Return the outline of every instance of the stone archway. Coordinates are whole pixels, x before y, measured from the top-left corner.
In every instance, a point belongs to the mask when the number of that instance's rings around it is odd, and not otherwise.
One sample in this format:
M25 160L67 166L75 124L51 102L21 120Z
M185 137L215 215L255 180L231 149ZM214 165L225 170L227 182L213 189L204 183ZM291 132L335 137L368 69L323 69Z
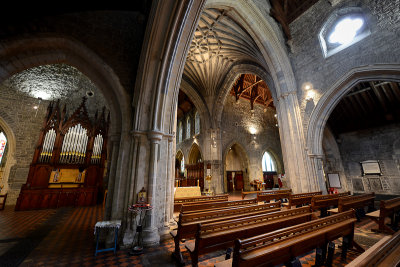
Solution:
M222 188L224 188L224 192L228 192L229 190L228 186L229 188L228 174L227 176L228 171L232 171L227 165L227 161L229 158L229 154L233 153L237 155L237 156L241 158L239 159L241 167L240 166L240 171L242 171L243 181L243 189L244 191L249 190L249 186L250 182L249 177L249 159L246 150L245 150L243 145L236 141L231 141L227 147L225 148L223 158L223 167L224 165L223 174L223 184ZM237 170L232 170L235 171L239 171Z
M118 77L110 67L96 54L77 41L66 37L56 36L36 36L34 37L24 37L17 39L0 42L3 48L0 57L0 82L2 82L14 74L27 69L43 65L62 63L73 66L83 73L100 89L104 96L108 101L111 113L111 117L109 149L111 157L109 169L109 178L108 198L106 212L106 217L120 218L122 212L127 206L123 197L127 184L128 169L129 160L123 155L128 153L130 145L129 135L131 116L131 112L129 102L130 98L121 84ZM120 193L113 195L114 190Z
M195 143L193 143L190 149L188 156L187 163L190 164L194 164L199 162L200 161L198 160L203 161L203 159L201 151L199 146Z
M2 115L0 112L0 129L2 129L5 133L7 140L7 161L6 161L1 181L0 186L3 186L2 193L3 194L8 193L9 186L8 181L10 170L12 166L16 163L15 157L16 147L16 139L14 133L12 129L2 117Z
M320 185L320 189L325 189L325 179L323 169L323 156L324 158L322 143L327 120L334 109L339 102L351 88L360 82L379 80L400 81L400 65L379 64L377 65L364 66L353 69L346 74L328 89L326 93L319 99L318 103L311 114L307 131L308 164L313 177L315 177L315 183Z

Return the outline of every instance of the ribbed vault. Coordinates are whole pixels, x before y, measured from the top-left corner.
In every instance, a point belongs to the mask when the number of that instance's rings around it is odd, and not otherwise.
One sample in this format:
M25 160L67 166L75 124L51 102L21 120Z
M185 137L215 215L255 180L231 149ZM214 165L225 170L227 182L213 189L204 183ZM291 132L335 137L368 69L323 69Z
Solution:
M184 72L184 79L186 79L202 94L206 96L216 94L230 68L239 62L255 62L260 64L264 62L262 55L254 41L246 30L237 23L231 15L229 10L211 8L204 10L193 38L188 54Z

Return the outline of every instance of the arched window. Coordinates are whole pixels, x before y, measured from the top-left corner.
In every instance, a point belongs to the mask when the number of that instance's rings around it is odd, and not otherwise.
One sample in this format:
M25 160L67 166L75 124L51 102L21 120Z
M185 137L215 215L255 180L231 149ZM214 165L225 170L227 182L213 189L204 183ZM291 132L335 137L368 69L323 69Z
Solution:
M178 143L182 142L183 138L183 131L182 122L180 121L178 125Z
M365 16L360 8L348 8L337 11L330 16L324 25L320 32L319 37L322 49L325 57L328 57L358 42L370 34L370 30L366 20Z
M3 157L5 154L7 142L7 139L4 133L1 130L0 135L0 166L3 158Z
M276 171L276 167L273 159L269 153L267 152L265 152L262 159L262 168L263 172L271 172Z
M186 139L189 139L191 136L191 123L190 116L188 116L186 120Z
M184 157L183 155L180 163L181 164L180 167L180 172L182 172L183 173L185 169Z
M195 134L199 134L200 132L200 116L198 112L196 112L195 117Z

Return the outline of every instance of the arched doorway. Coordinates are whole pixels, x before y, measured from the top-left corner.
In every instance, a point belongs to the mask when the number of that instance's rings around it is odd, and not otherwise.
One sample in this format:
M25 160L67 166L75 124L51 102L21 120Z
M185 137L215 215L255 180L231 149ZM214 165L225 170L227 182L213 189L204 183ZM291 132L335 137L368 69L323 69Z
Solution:
M204 164L201 152L199 146L195 143L194 142L190 150L188 158L188 162L185 167L186 168L187 176L186 175L188 187L189 186L200 186L202 192L204 189Z
M235 143L229 147L226 152L225 159L225 188L226 192L231 192L244 190L245 186L249 184L248 177L248 158L246 152L239 144Z

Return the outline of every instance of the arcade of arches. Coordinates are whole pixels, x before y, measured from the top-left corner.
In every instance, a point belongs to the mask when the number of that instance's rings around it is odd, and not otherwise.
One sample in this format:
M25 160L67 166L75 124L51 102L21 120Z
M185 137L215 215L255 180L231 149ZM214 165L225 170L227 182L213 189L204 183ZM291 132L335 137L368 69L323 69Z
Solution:
M47 10L32 7L32 12L23 15L16 7L0 18L0 195L6 195L6 209L37 209L73 206L102 205L101 220L122 220L119 242L121 247L130 247L136 234L128 207L138 200L137 194L144 187L147 201L154 208L146 214L142 243L152 247L169 238L169 230L177 226L174 217L174 193L177 187L200 187L200 194L231 194L258 189L291 188L293 193L321 191L326 194L331 186L330 175L339 176L339 192L349 191L353 194L375 192L377 199L387 199L400 195L400 25L398 1L307 0L300 6L297 0L287 6L286 1L228 0L143 0L130 8ZM358 26L345 41L337 41L339 21L353 16L360 18ZM52 202L45 192L66 192L77 194L75 199ZM363 172L365 162L378 162L379 171L370 174ZM75 174L74 179L57 180L62 171ZM35 199L26 196L39 189L39 197ZM67 138L68 130L76 131Z

